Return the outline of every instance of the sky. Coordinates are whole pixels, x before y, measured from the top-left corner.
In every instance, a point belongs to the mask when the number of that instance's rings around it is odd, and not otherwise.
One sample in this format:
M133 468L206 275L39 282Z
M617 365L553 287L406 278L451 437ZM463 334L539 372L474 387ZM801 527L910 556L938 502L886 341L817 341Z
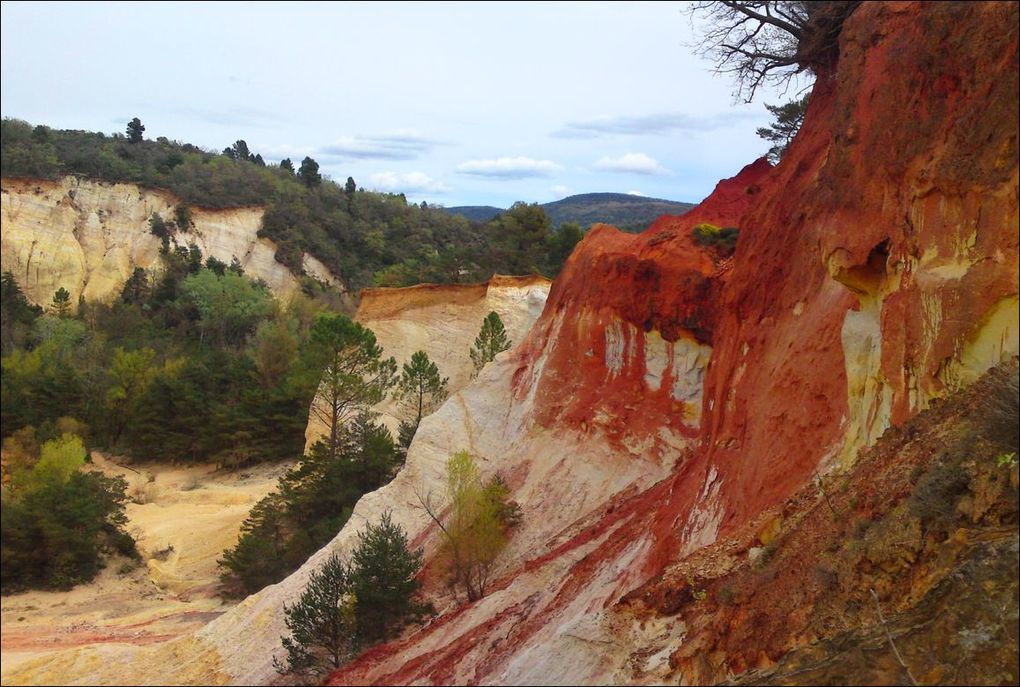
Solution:
M218 151L242 138L269 163L312 156L325 174L342 183L351 175L362 188L405 193L409 200L446 205L510 205L517 200L544 203L573 194L610 191L697 203L719 182L766 152L769 146L754 131L771 120L763 105L785 102L794 95L764 91L752 105L734 101L732 81L695 54L697 22L680 2L515 3L303 3L297 2L195 3L3 2L0 8L0 115L58 128L122 133L132 116L142 119L146 138L164 137Z

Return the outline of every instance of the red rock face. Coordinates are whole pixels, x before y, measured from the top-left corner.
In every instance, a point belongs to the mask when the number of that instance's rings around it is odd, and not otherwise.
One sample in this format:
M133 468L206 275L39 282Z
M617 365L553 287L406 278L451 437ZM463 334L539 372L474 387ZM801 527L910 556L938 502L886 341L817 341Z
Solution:
M720 182L710 198L682 216L662 216L642 234L627 234L606 225L595 225L575 251L552 288L543 316L519 352L522 364L515 379L515 396L520 399L535 392L534 419L542 425L586 431L598 425L610 440L652 436L663 426L689 438L697 435L700 392L687 399L673 387L684 386L675 362L677 345L710 347L718 315L718 299L728 275L727 261L693 243L691 228L704 221L723 226L735 225L753 199L757 183L772 169L764 158L748 166L735 177ZM658 358L663 364L662 369L650 369L649 358ZM653 345L645 335L654 330L659 338Z
M575 539L610 531L596 549L570 568L557 598L524 613L513 634L502 634L483 664L452 636L449 651L433 649L427 662L399 667L408 648L429 640L430 628L399 646L375 650L370 663L356 663L338 679L410 680L469 674L479 681L502 675L516 647L523 646L556 611L595 579L600 566L622 559L629 543L649 536L652 544L627 565L650 577L689 553L734 532L808 483L826 462L849 461L891 424L898 424L1017 350L1018 215L1017 116L1018 88L1017 3L863 3L843 27L838 68L818 77L802 130L775 170L760 160L720 185L700 206L681 217L663 217L640 236L597 226L578 247L551 290L543 316L518 350L513 385L515 402L533 401L533 421L542 427L582 433L587 441L646 446L650 459L680 458L671 477L641 494L625 494ZM701 221L739 227L740 237L731 268L691 242L690 229ZM472 647L502 627L478 616ZM662 441L663 427L692 440L686 448ZM605 592L604 609L630 591L620 583ZM524 560L502 585L545 564ZM710 354L704 371L679 368L698 359L692 351ZM591 665L590 681L613 681L604 666ZM649 356L654 343L665 355Z

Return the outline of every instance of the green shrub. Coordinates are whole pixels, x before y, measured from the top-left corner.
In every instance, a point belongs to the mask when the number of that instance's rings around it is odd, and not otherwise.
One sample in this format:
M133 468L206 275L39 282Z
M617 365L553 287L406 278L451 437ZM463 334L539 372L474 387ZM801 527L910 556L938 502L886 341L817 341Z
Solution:
M90 581L104 565L102 550L109 548L127 555L135 555L134 541L121 529L126 521L124 511L126 482L121 478L110 478L95 472L82 473L77 470L84 462L84 448L78 438L66 435L60 439L44 444L40 460L32 468L15 474L11 483L17 485L1 502L0 589L5 593L26 588L69 588L78 583Z
M701 223L694 227L691 234L694 241L699 245L716 248L722 255L730 255L734 252L739 233L739 229L732 227L721 227L708 223Z

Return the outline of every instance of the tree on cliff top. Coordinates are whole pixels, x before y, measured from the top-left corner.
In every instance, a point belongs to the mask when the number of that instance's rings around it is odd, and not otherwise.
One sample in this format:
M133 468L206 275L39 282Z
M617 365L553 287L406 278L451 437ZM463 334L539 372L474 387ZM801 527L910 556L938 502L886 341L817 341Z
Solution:
M319 171L319 164L312 158L307 156L303 160L296 175L303 181L306 186L311 187L317 186L322 182L322 177Z
M145 129L138 117L135 117L128 123L126 128L127 140L130 143L138 143L143 141L143 133Z
M717 72L734 75L737 86L735 95L750 103L761 85L785 86L797 74L833 65L838 57L838 38L844 22L860 3L855 0L838 0L818 2L762 0L714 0L690 5L691 14L704 17L704 29L696 46L702 55L714 60Z

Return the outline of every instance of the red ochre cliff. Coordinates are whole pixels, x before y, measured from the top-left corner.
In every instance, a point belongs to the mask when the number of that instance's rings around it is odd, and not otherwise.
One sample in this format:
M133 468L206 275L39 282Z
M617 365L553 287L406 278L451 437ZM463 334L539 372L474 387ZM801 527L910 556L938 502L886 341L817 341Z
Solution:
M996 587L1003 573L988 561L1016 561L1015 507L999 506L1004 487L1016 489L1016 469L1005 482L984 463L971 467L965 510L979 534L962 527L945 542L901 513L902 502L935 459L929 446L945 444L976 402L942 402L1018 351L1017 3L863 3L843 26L837 66L818 76L802 129L778 167L752 163L684 217L663 217L640 236L596 226L572 254L529 334L421 423L402 470L389 485L362 498L343 531L290 578L251 597L192 636L154 649L75 653L22 667L16 680L53 680L264 683L277 679L271 661L284 631L282 605L293 603L330 551L350 551L365 524L388 512L426 552L425 587L440 614L329 676L334 683L716 683L753 670L790 669L774 679L797 682L796 671L839 654L864 656L888 672L868 672L867 661L812 678L845 683L908 680L885 642L888 629L925 681L1016 682L1015 662L992 661L989 673L947 672L924 657L958 649L961 664L1005 645L1015 655L1015 628L983 645L982 620L964 619L963 632L926 633L931 615L964 606L953 599L990 597L989 607L1015 619L1015 586ZM414 495L442 489L446 460L459 449L473 452L486 477L500 471L524 512L483 598L471 604L455 597L435 571L436 532ZM694 244L690 230L701 221L740 229L732 260ZM838 552L859 519L857 559ZM976 575L951 573L957 560L976 566ZM967 591L970 578L982 581L980 594ZM873 603L892 620L885 627Z
M777 511L820 473L852 467L861 449L1017 352L1018 212L1016 3L864 3L843 27L838 68L819 75L802 130L777 169L759 161L723 183L698 207L681 217L665 217L636 237L600 225L588 233L553 286L543 315L513 358L513 403L529 406L532 428L576 436L579 444L569 460L584 461L587 448L603 442L620 447L619 461L632 460L635 454L670 468L669 477L644 490L627 490L609 499L603 512L583 518L552 547L512 565L490 599L451 612L403 640L374 650L333 677L334 681L593 682L683 680L683 623L667 616L637 621L617 605L627 592L761 524L780 529ZM741 229L732 267L692 243L690 229L702 221ZM686 672L686 679L725 679L728 671L752 668L744 658L730 666L716 654L713 670ZM528 576L549 578L546 588L521 582ZM520 469L511 450L499 469ZM771 665L779 656L759 655L757 667ZM510 594L516 586L529 586L530 595Z

